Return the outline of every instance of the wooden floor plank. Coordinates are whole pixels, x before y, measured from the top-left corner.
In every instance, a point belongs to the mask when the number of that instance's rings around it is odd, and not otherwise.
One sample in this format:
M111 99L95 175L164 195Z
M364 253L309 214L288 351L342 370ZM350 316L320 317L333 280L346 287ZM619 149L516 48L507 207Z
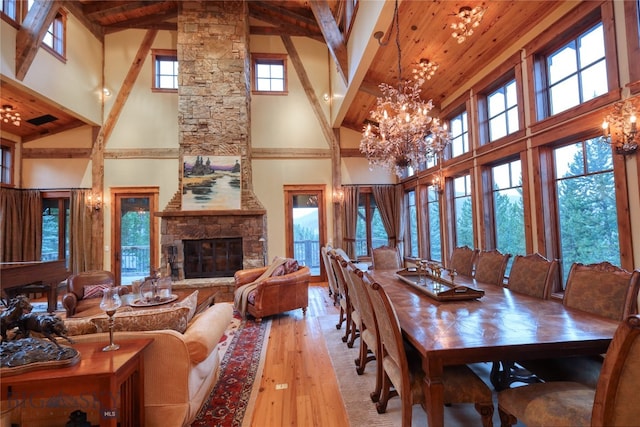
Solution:
M319 425L326 426L343 426L348 425L346 413L339 388L325 344L318 318L331 314L338 316L338 311L334 306L325 282L309 285L309 309L304 317L300 309L272 317L272 322L265 363L251 425L256 426L272 425L285 426ZM277 390L277 384L286 384L288 388Z

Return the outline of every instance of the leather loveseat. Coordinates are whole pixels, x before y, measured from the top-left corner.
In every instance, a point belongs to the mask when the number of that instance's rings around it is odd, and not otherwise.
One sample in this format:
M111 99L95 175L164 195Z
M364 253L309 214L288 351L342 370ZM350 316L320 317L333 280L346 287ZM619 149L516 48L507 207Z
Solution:
M264 317L300 308L305 313L308 306L308 287L310 275L310 267L304 266L291 273L266 278L260 282L256 288L249 294L246 311L259 321ZM257 279L266 271L268 267L249 269L237 271L234 276L236 289Z

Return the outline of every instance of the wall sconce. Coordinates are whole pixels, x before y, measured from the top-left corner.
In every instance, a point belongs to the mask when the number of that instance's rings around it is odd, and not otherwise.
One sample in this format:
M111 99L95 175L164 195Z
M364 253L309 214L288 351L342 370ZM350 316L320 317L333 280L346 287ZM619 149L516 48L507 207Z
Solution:
M440 171L436 173L435 172L431 185L438 194L442 194L444 190L444 188L445 180L441 171Z
M606 117L602 124L603 134L600 141L614 146L616 153L625 156L635 153L638 149L638 141L636 140L637 128L636 120L637 121L635 101L637 98L616 102L613 106L612 110Z
M452 23L450 27L454 30L452 36L456 39L458 43L463 43L467 37L472 36L474 28L478 27L487 9L481 6L477 6L472 9L470 6L464 6L460 8L458 13L454 14L457 18L459 22Z
M90 193L88 196L88 204L92 209L96 211L100 211L102 206L102 199L100 194L98 193Z
M22 119L20 113L16 112L11 105L2 105L2 107L0 110L0 118L3 123L10 123L14 125L20 127Z
M334 205L335 204L342 204L344 200L344 191L341 189L334 189L333 192L332 197Z
M108 97L112 95L112 93L110 89L106 87L103 87L103 95L107 97Z

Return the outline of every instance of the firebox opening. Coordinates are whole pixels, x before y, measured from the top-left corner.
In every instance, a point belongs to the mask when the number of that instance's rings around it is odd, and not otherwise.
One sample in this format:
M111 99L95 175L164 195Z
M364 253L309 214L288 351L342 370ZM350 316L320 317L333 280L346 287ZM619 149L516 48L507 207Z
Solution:
M237 238L222 238L190 240L184 240L184 273L186 279L193 278L232 277L235 272L243 268L243 258L242 237Z

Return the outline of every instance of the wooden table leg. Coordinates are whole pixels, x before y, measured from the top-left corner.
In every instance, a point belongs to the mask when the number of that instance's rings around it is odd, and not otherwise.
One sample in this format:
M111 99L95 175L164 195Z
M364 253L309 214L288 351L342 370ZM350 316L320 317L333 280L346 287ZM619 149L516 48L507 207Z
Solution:
M430 361L424 358L422 362L425 374L423 386L423 390L425 402L425 408L427 413L428 427L442 427L444 424L444 387L442 379L443 373L443 367L441 361Z

